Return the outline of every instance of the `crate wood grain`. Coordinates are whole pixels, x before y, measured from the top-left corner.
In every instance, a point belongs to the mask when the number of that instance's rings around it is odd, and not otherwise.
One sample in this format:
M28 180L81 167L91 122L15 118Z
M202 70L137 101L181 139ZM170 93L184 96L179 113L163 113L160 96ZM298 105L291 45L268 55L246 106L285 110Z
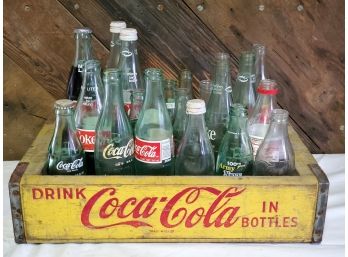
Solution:
M52 176L42 175L47 153L47 149L52 133L53 125L45 125L32 145L15 170L9 183L11 206L16 243L108 242L289 242L320 242L323 232L329 184L326 177L293 129L289 127L290 138L294 147L298 176L268 177L237 177L121 176Z

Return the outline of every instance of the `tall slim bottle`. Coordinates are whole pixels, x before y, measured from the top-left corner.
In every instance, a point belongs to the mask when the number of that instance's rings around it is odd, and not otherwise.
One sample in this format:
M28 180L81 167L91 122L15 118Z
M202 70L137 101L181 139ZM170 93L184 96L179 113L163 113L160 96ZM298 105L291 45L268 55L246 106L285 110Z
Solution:
M75 56L73 64L71 68L67 85L67 99L76 101L78 99L81 89L83 78L84 64L86 60L93 59L92 53L92 49L91 40L92 30L88 28L83 28L74 30L75 40Z
M112 21L110 24L111 39L110 44L110 54L108 60L107 59L106 69L111 68L117 68L119 62L120 54L121 42L120 37L120 33L122 29L126 28L126 23L123 21Z
M263 140L266 134L269 127L271 120L271 114L272 110L276 107L276 96L278 93L277 83L273 80L266 79L261 81L257 90L258 94L255 106L253 112L248 121L248 130L251 141L253 148L253 154L255 158L257 151Z
M288 117L289 115L287 111L282 109L273 109L271 116L271 123L264 140L261 145L256 155L255 160L255 164L253 170L254 175L263 176L270 176L295 175L295 158L294 153L288 134Z
M255 86L255 92L257 91L257 87L258 87L261 80L265 80L266 79L265 66L265 60L266 48L264 45L256 43L257 44L253 44L253 51L255 54L255 83L254 88Z
M54 107L55 106L56 119L54 132L50 143L48 155L48 166L47 175L85 175L85 156L80 142L77 136L75 124L73 117L73 110L75 105L73 101L66 99L56 100Z
M178 149L178 153L175 162L175 174L178 175L196 176L209 175L214 175L215 165L215 160L213 150L206 131L205 125L204 114L206 110L204 100L200 99L195 99L187 101L187 107L188 121L183 138L181 140Z
M146 92L143 107L135 127L135 169L137 175L173 175L174 171L174 158L173 131L171 122L165 103L163 95L163 75L161 69L150 68L145 71Z
M145 90L143 81L142 74L139 63L137 47L137 41L138 37L137 34L137 30L133 28L126 28L121 30L120 36L121 44L120 56L119 61L118 68L121 72L121 81L123 89L123 93L124 107L128 116L129 116L131 107L131 97L132 91L137 89L141 89Z
M133 175L134 146L133 133L123 106L122 91L120 80L120 72L116 69L107 69L104 73L104 82L106 91L105 96L104 108L103 108L98 121L96 129L95 152L94 151L95 161L95 169L97 175Z
M251 115L255 104L256 99L255 88L255 64L254 66L255 60L255 54L251 52L242 52L240 57L239 68L239 72L236 80L236 84L234 90L234 103L238 103L243 105L247 109L249 117Z
M87 170L87 174L90 175L95 173L94 157L95 135L96 125L100 114L102 109L102 101L104 98L103 86L101 78L101 70L99 61L95 60L86 61L85 66L84 77L80 95L77 104L75 112L75 121L78 135L84 149L86 157Z
M190 99L194 98L193 97L192 90L192 72L187 69L185 69L180 72L179 80L179 84L178 87L181 88L186 88L188 90Z
M174 119L175 109L175 96L176 82L175 80L167 79L164 82L164 96L166 104L167 109L171 120L173 124Z
M231 77L229 59L229 55L226 53L218 53L216 57L216 62L213 74L212 85L213 88L209 100L207 107L207 111L205 115L205 119L209 138L212 144L215 156L216 159L218 152L221 141L227 129L228 124L229 120L229 110L232 104L232 95Z

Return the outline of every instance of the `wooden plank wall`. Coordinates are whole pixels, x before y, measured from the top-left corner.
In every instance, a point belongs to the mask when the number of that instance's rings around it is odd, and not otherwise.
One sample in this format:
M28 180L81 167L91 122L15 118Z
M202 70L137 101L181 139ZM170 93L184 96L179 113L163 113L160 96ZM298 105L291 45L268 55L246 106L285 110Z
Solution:
M254 42L264 43L267 47L267 71L270 77L276 79L280 83L281 93L278 98L278 104L290 112L291 122L306 144L313 153L331 153L344 152L344 2L339 0L278 1L274 0L247 0L243 1L213 0L166 0L123 1L89 0L4 0L4 121L5 159L19 159L28 147L45 120L53 118L53 101L65 96L66 82L74 54L73 28L87 26L94 30L93 47L96 55L104 65L108 54L110 36L109 23L113 20L126 20L128 27L138 28L139 38L139 48L142 68L151 67L161 67L168 78L176 78L181 69L188 68L194 73L194 90L197 97L198 81L209 77L214 53L224 51L231 55L232 75L235 79L238 68L238 56L242 50L249 49Z

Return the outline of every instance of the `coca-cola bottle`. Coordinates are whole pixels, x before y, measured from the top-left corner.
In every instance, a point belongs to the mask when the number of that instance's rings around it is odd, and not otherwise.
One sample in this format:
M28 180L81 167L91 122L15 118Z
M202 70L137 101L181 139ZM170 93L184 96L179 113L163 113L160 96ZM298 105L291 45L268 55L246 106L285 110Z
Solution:
M193 97L192 90L192 74L189 70L185 69L180 72L179 81L179 88L184 88L188 89L190 99L194 98Z
M121 72L121 78L122 82L123 92L124 107L128 116L129 116L131 107L131 94L133 90L138 89L144 89L143 81L138 58L137 43L137 30L133 28L127 28L121 30L120 36L121 44L120 57L119 61L118 68Z
M221 141L227 129L228 124L229 120L229 110L232 104L232 92L231 79L229 59L229 55L226 53L218 53L216 56L216 62L213 74L212 85L212 92L209 98L207 107L207 111L205 115L205 119L209 138L212 144L215 156L216 159L218 152Z
M239 68L239 72L236 80L236 84L234 90L234 96L233 98L235 103L239 103L243 105L248 111L248 115L250 116L253 110L255 103L256 98L255 89L255 70L254 72L255 67L254 62L255 64L255 54L251 52L242 52L240 59Z
M48 159L48 165L47 174L52 175L85 175L85 156L80 142L77 136L75 124L73 116L75 103L73 101L66 99L62 99L55 102L55 107L56 119L54 132L49 146Z
M96 129L95 150L94 154L95 158L95 170L97 175L132 175L133 173L134 146L133 133L123 106L122 91L122 87L120 81L120 72L116 69L108 69L104 72L105 96L104 108L102 110Z
M80 95L77 104L75 114L75 119L78 135L81 142L86 155L87 171L88 174L94 174L95 167L94 162L95 131L98 118L101 112L102 106L102 100L104 96L103 87L101 76L100 63L96 60L89 60L85 62L85 68L83 82Z
M229 125L228 129L223 138L219 149L219 153L217 158L216 169L216 175L223 176L239 176L252 175L253 154L250 139L248 135L247 128L247 111L243 105L236 103L232 105L230 117Z
M186 106L188 99L189 101L190 95L189 90L186 88L178 88L174 91L176 91L176 96L175 105L176 105L174 122L173 127L173 132L175 151L175 156L177 153L177 149L182 138L184 134L187 123L187 119Z
M255 160L255 164L253 170L254 175L263 176L296 175L295 166L295 162L294 153L288 134L288 111L281 109L273 109L271 116L271 123L264 140L261 145L256 155Z
M131 106L129 118L133 130L134 132L135 126L135 125L138 119L143 105L144 99L144 90L142 89L136 89L132 91L131 98Z
M248 121L248 130L251 141L253 148L253 154L255 158L257 151L263 140L266 134L269 127L271 115L272 110L276 107L276 96L278 93L277 83L273 80L267 79L261 81L257 89L258 95L253 111Z
M172 122L173 123L175 111L175 96L176 82L175 80L167 79L164 82L164 96L166 105L170 118Z
M79 29L75 29L74 32L76 44L75 47L75 56L73 64L71 68L67 85L67 98L75 101L78 99L80 92L82 84L83 77L84 65L85 61L92 59L92 51L91 40L92 30L88 28L83 28Z
M146 94L143 107L135 127L135 168L136 174L147 175L173 175L174 171L174 165L173 154L174 150L173 139L173 131L169 115L165 103L163 95L163 77L161 69L150 68L145 71Z
M117 68L120 56L121 41L119 37L120 37L120 33L122 29L126 28L126 23L123 21L112 21L110 24L110 31L112 35L110 43L110 54L108 60L107 59L106 69L111 68Z
M205 126L204 114L206 110L204 100L198 99L194 99L187 102L187 107L188 121L183 138L181 140L178 149L178 153L175 162L175 175L187 175L191 176L196 175L214 175L215 165L215 160L213 150L206 131Z
M253 44L253 51L255 54L255 82L254 87L256 92L258 87L261 80L265 80L266 79L265 66L265 55L266 49L264 45L256 43L257 44Z

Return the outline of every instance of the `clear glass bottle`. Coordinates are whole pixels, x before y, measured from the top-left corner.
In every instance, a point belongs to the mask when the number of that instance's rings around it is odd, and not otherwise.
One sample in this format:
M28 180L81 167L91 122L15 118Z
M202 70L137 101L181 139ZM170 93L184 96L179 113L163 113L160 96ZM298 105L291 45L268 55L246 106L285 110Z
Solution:
M271 123L265 138L258 151L255 158L255 164L253 170L254 175L261 176L271 176L294 175L296 174L295 167L295 162L294 153L288 134L288 118L289 114L286 110L280 109L273 109L271 117Z
M75 124L73 116L75 103L73 101L66 99L62 99L55 102L55 107L56 119L54 132L49 146L48 159L48 164L47 175L85 175L85 156L80 142L77 136Z
M145 93L143 89L135 89L137 90L133 90L131 96L131 108L129 118L133 131L134 131L136 123L138 119L143 105L144 99L144 93Z
M89 60L85 62L85 67L83 82L80 95L77 104L75 112L75 121L79 138L81 142L86 155L87 173L89 175L95 173L94 156L95 132L97 122L102 109L102 102L104 98L103 84L101 78L101 73L100 62L96 60Z
M152 68L148 68L145 72L146 93L145 96L144 104L135 127L135 169L137 175L173 175L174 171L174 158L173 131L170 119L165 103L163 95L163 74L160 69Z
M110 54L108 60L107 59L106 69L111 68L117 68L120 56L121 41L119 37L120 37L120 33L122 29L126 28L126 23L123 21L112 21L110 24L111 39L110 44Z
M219 150L216 166L216 175L221 176L241 176L252 175L253 157L252 146L248 135L247 128L247 111L242 104L233 104L231 111L229 125L228 129L222 140Z
M190 99L194 98L193 97L192 90L192 74L189 70L185 69L180 72L179 81L179 88L187 88L188 90Z
M266 49L264 45L256 43L257 44L253 44L253 51L255 54L255 92L257 91L257 87L258 87L261 80L265 80L266 79L265 66L265 57Z
M194 99L187 102L187 107L188 121L183 138L181 140L178 149L178 153L175 162L175 175L199 176L206 175L214 175L215 165L215 160L213 150L206 131L205 126L204 114L206 110L205 103L202 99Z
M85 61L93 59L92 52L91 38L92 34L92 29L87 28L74 29L75 41L75 56L73 64L70 70L69 77L67 85L67 98L75 101L78 99L81 89L83 78L84 65Z
M266 79L261 81L257 90L258 94L255 106L251 115L248 121L248 130L251 141L253 148L253 154L255 158L257 151L263 140L266 134L269 127L271 115L272 110L276 108L276 96L278 93L277 83L273 80Z
M121 30L120 36L121 44L121 50L118 68L121 72L122 85L123 89L123 93L124 107L128 116L130 115L131 103L131 92L137 89L141 89L145 90L143 81L142 74L139 63L137 45L137 30L133 28L127 28Z
M167 109L171 120L172 122L173 123L175 111L175 92L176 86L177 84L175 80L167 79L164 82L164 96L166 104Z
M103 108L98 121L96 129L95 149L94 153L95 161L95 170L97 175L132 175L134 171L133 161L134 159L134 145L133 132L127 116L123 107L122 88L120 81L120 72L116 69L107 69L104 73L104 82L106 91L105 96L104 108Z
M255 89L255 72L254 67L255 69L255 54L251 52L242 52L241 57L240 55L239 72L236 80L236 84L234 90L234 96L233 98L235 103L239 103L243 105L248 111L249 116L251 115L254 107L256 98Z
M200 84L200 98L204 100L206 104L207 105L209 101L209 98L211 94L212 90L212 84L210 80L201 80L199 84Z
M229 120L229 110L232 104L232 92L231 79L230 66L229 62L230 58L227 53L218 53L216 56L216 62L213 74L212 86L212 90L207 107L207 111L205 115L205 119L209 138L212 144L215 156L217 157L219 147L222 139L227 129L228 124Z
M184 134L188 119L186 111L186 104L190 97L189 94L189 90L186 88L177 88L176 91L176 96L175 103L176 107L175 112L175 116L173 126L173 133L175 150L175 154L177 154L177 149L182 138Z

